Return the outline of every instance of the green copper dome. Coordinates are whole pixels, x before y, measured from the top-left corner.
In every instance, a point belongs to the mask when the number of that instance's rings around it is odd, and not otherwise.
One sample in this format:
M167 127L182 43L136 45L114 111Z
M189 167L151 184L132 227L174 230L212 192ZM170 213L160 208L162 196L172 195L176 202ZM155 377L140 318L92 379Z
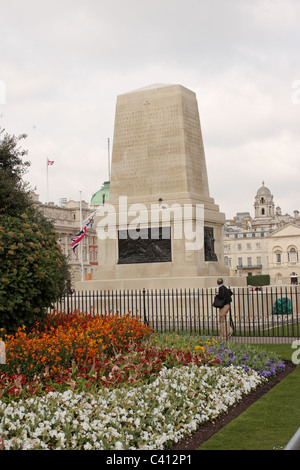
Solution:
M105 181L101 188L101 189L94 193L91 199L90 206L97 205L103 204L104 201L108 201L109 199L110 186L110 182L109 181Z

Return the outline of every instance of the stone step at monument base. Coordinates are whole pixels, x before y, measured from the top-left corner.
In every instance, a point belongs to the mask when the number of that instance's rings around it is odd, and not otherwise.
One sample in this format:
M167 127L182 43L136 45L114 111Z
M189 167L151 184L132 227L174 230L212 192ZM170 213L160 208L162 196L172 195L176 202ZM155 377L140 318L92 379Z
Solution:
M193 276L189 277L146 278L118 279L108 279L84 281L75 282L75 291L91 291L136 290L146 289L159 290L186 289L201 289L217 287L217 280L219 276ZM222 276L225 285L232 287L246 287L246 277L240 277Z

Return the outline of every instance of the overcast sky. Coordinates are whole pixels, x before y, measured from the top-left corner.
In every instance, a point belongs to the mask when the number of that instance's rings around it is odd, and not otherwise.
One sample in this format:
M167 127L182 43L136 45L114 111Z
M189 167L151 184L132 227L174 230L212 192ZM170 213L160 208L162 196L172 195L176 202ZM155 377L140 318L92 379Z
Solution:
M0 0L0 126L10 134L18 135L25 132L28 136L21 146L27 149L31 167L25 178L35 188L42 202L47 202L47 158L55 162L48 170L49 198L57 204L60 198L79 200L79 191L87 203L108 177L108 137L112 152L116 100L118 95L155 83L180 84L196 93L199 107L211 196L229 219L242 210L253 214L254 197L263 180L274 196L274 202L287 214L300 207L300 0L29 0Z

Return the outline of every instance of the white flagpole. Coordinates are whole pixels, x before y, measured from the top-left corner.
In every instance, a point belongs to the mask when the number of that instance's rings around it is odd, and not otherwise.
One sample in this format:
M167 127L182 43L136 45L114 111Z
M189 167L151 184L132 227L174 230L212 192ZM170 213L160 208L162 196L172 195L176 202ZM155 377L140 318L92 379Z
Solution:
M108 179L110 182L110 140L108 137L108 175L109 179Z
M83 261L83 239L80 245L81 245L81 281L83 281L84 274ZM82 206L81 195L81 191L79 191L80 193L80 232L83 228L82 221Z
M47 174L47 204L49 201L49 190L48 175L48 165L49 167L48 162L48 156L46 160Z
M87 221L88 222L91 218L93 218L97 211L96 209L95 211L90 214L82 223L83 227Z

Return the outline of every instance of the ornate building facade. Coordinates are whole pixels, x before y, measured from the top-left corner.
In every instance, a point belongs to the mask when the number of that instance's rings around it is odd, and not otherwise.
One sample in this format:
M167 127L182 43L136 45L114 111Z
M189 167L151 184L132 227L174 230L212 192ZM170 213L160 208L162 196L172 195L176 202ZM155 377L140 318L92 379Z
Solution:
M295 284L300 282L300 262L299 258L300 246L300 222L299 213L296 209L292 216L288 214L283 215L280 207L275 207L273 195L263 182L256 194L254 200L254 219L249 212L238 213L234 219L226 221L223 233L225 262L236 276L245 276L259 274L269 274L271 284Z
M72 237L80 232L80 222L85 220L90 216L94 209L91 209L90 205L84 201L81 202L81 209L79 201L68 201L59 206L52 203L44 204L39 201L39 196L34 193L32 195L35 204L45 217L54 223L55 230L58 235L58 239L62 252L66 257L70 268L71 280L71 287L74 287L76 281L81 279L88 280L93 272L97 269L98 263L98 240L95 227L89 227L87 233L82 242L82 252L81 247L76 249L74 254L71 244Z

